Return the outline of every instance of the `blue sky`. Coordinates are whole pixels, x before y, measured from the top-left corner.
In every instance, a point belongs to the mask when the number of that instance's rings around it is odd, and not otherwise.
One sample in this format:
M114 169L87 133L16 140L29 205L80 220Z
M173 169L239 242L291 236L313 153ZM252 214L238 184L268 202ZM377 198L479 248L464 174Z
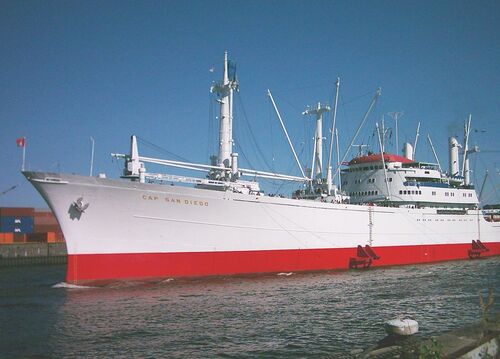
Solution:
M0 2L0 133L2 173L0 177L0 192L18 183L18 188L0 197L0 206L45 206L44 202L20 174L21 152L15 145L15 138L27 136L27 169L89 174L90 136L96 140L94 171L106 173L110 177L118 177L123 164L111 161L110 152L128 152L130 134L134 134L171 152L195 162L206 163L216 138L209 141L210 114L214 111L208 91L213 80L219 80L224 49L236 61L241 90L235 105L235 136L239 151L243 151L253 166L266 171L267 166L255 152L255 146L246 138L248 121L268 164L278 171L298 174L266 94L268 88L272 90L292 138L304 162L310 162L312 121L301 116L301 111L318 101L332 103L335 78L340 75L342 82L338 120L342 147L346 146L378 86L382 87L382 95L357 143L370 143L374 152L379 150L371 138L375 122L390 111L405 111L399 127L399 142L413 141L417 122L422 122L416 159L435 162L424 138L430 133L444 168L448 163L446 146L448 135L461 135L464 120L471 112L474 131L471 141L485 151L499 151L500 121L499 97L500 93L500 3L496 1L80 1L4 1ZM476 182L481 185L486 168L491 172L485 191L488 202L500 202L494 190L499 183L500 156L498 152L484 152L476 156L471 165ZM139 150L145 155L166 157L142 144ZM386 148L394 153L394 136ZM267 183L269 190L277 190L276 185ZM387 125L393 127L394 122L386 117ZM242 165L248 166L246 158L241 158Z

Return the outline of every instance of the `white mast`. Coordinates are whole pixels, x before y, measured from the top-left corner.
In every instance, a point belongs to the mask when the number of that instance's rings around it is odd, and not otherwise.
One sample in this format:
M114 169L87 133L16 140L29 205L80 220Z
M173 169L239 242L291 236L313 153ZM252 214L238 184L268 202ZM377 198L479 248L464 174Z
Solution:
M338 101L340 81L340 79L338 76L336 83L336 94L335 96L334 107L332 123L331 132L330 145L328 161L327 168L327 188L329 196L332 190L333 184L332 173L331 158L332 160L333 144L334 134L337 134L337 157L339 157L338 149L338 132L336 128L336 118ZM340 171L339 174L339 189L341 185L340 182ZM338 162L337 165L338 167Z
M427 139L429 143L429 145L430 145L435 158L439 168L439 171L442 172L442 168L441 168L439 160L434 147L431 138L429 134L427 135Z
M387 168L386 168L382 142L379 128L378 123L376 123L376 127L379 143L380 148L381 152L381 157L384 173L385 180L387 192L387 198L390 202L391 195L390 197L390 192L388 179L387 174Z
M340 158L339 143L338 130L336 127L335 131L336 141L337 162L337 167L340 167ZM340 191L342 189L341 180L341 174L339 170L338 175L338 187ZM331 174L330 175L331 177Z
M361 129L372 110L378 98L381 94L381 88L378 88L361 122L356 130L356 131L351 141L344 154L340 163L341 164L344 162L349 152ZM336 176L338 171L340 171L340 166L337 166L335 173L333 177L335 177Z
M395 122L396 136L396 154L399 154L400 148L399 150L398 135L398 119L400 119L404 114L405 113L401 111L399 112L390 112L389 115L393 118Z
M220 113L219 142L219 154L217 162L218 166L227 168L231 167L232 158L231 158L233 142L232 133L233 107L233 91L238 89L238 83L235 74L229 74L229 66L227 51L224 54L224 62L222 83L218 84L214 84L211 88L211 92L215 92L219 95Z
M413 147L413 157L415 158L416 151L418 139L419 136L420 122L418 122L416 133L415 141Z
M469 162L468 153L468 146L470 130L471 120L471 116L469 113L469 116L468 121L465 122L464 129L464 141L463 158L462 175L464 178L464 183L466 186L470 184Z
M386 135L385 122L385 117L386 116L382 115L381 122L381 129L382 133L381 142L381 153L384 153L385 151L385 139ZM380 133L378 132L379 137L380 135ZM380 131L378 129L377 127L377 131ZM361 147L360 150L362 149Z
M319 102L315 108L308 108L301 114L306 115L316 115L316 125L315 136L314 155L313 162L312 166L315 168L312 168L315 179L321 179L323 174L322 148L323 146L322 142L323 140L322 125L323 113L331 110L327 104L323 105ZM310 176L313 177L313 175Z

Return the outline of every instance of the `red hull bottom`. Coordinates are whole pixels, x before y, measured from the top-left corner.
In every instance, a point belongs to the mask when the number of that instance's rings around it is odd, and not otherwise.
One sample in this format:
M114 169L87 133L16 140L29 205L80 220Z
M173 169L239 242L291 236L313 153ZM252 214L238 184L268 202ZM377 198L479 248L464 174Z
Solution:
M351 262L357 255L357 248L340 248L336 249L307 249L255 251L219 252L161 253L107 254L94 254L68 255L67 282L77 284L113 280L119 280L148 279L174 277L193 277L261 273L288 272L331 270L347 270ZM444 244L438 245L404 246L390 247L372 247L379 259L373 260L371 267L425 263L453 260L468 259L471 244ZM481 253L480 258L500 255L500 242L485 243L489 251Z

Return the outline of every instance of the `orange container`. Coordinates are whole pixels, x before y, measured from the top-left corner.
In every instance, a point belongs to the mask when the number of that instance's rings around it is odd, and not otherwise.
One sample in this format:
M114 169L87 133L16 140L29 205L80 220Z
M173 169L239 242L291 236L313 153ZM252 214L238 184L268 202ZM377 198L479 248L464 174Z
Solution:
M47 232L47 243L55 243L56 241L56 239L55 232Z
M63 236L62 232L55 232L55 241L58 242L65 242L64 236Z
M34 223L35 227L39 226L54 225L58 226L58 224L57 220L51 211L35 211L34 216Z
M39 233L56 232L61 231L60 227L58 224L46 225L35 224L33 232L35 233Z
M44 243L47 241L47 237L46 233L30 233L29 235L28 233L26 240L27 242L40 243Z
M30 207L1 207L0 210L0 216L18 216L33 217L34 215L34 208Z
M13 233L0 233L0 244L10 244L14 242L13 240L14 236Z
M27 238L26 234L14 233L13 236L13 242L16 243L25 243Z

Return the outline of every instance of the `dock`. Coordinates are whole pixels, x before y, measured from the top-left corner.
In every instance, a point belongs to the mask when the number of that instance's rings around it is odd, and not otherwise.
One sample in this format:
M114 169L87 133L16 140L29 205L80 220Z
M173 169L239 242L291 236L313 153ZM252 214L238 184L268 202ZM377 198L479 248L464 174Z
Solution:
M66 243L62 242L57 243L22 243L4 244L0 245L0 267L9 266L35 265L44 264L65 264L67 261L67 252Z
M422 358L432 358L453 359L457 358L468 359L491 358L500 358L500 313L498 313L487 321L483 321L467 325L463 327L428 338L416 338L410 337L401 341L379 346L375 348L356 354L354 358L363 359ZM381 342L388 343L387 339Z

